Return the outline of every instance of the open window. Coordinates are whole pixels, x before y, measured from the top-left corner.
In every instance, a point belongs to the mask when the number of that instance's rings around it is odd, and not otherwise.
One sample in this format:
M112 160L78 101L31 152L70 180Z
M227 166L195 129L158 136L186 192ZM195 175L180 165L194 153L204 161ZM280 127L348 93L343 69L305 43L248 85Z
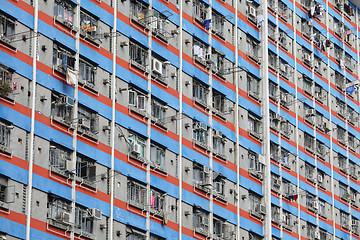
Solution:
M208 96L209 90L208 86L204 84L199 81L194 80L193 83L193 95L194 101L200 105L205 108L208 108Z
M9 208L9 204L14 202L15 200L15 185L9 185L9 181L8 178L4 177L5 176L0 175L0 209L3 209L8 210Z
M283 166L287 168L290 168L290 152L282 148L281 147L280 154L280 162L282 165Z
M343 211L340 211L340 225L341 227L346 229L350 229L349 220L349 216L351 216L347 213Z
M193 124L193 139L194 143L207 150L208 148L208 128L207 124L202 122L196 121L194 119Z
M358 236L360 235L360 223L359 219L358 219L353 216L351 217L352 223L352 227L351 229L352 233Z
M53 69L63 74L66 74L67 69L74 70L75 64L75 53L72 52L61 46L57 44L54 44L53 51Z
M17 89L17 83L13 81L13 75L14 71L7 67L1 64L0 65L0 96L12 99L14 94Z
M55 20L63 24L69 28L73 28L74 22L74 6L69 2L65 0L56 0L54 3L54 16Z
M194 163L193 168L193 179L194 187L203 191L207 193L210 193L211 189L211 184L212 186L211 179L211 173L210 169L206 166L201 165L197 164Z
M279 162L280 158L280 149L279 145L271 141L270 144L270 158L275 161L278 162Z
M84 156L80 155L77 156L76 167L76 175L77 179L80 183L93 188L96 188L96 183L95 185L96 179L96 162Z
M217 130L213 130L213 153L214 155L219 157L223 159L226 159L224 148L225 148L225 138L222 133L221 131Z
M145 160L146 141L144 138L134 133L130 132L128 142L129 140L129 152L130 156L134 158L139 161L144 162Z
M283 197L289 199L291 195L292 197L294 193L294 186L288 181L283 178L282 181L281 190L282 188L282 193Z
M157 37L166 42L167 42L168 37L168 33L166 30L166 26L168 19L167 21L167 16L166 16L160 12L156 11L158 10L153 9L153 15L151 16L149 24L153 32L153 35Z
M271 218L272 222L278 225L280 225L281 221L280 216L280 209L279 207L275 205L271 205Z
M345 77L341 74L339 72L335 71L335 84L338 88L342 90L346 82L346 81Z
M310 211L315 212L318 210L318 202L316 201L316 197L313 195L309 193L306 193L306 206Z
M226 201L225 192L225 182L226 184L225 178L222 173L216 172L214 172L212 173L213 177L213 193L215 198L218 198L224 201Z
M282 221L284 228L285 228L291 231L293 226L293 222L292 215L290 212L283 210L282 213Z
M256 117L256 116L249 113L248 116L248 131L250 135L258 139L261 139L262 135L262 125L261 120Z
M225 114L226 97L226 96L217 91L213 90L212 106L215 113L216 114L223 116L224 112Z
M246 16L249 21L256 25L257 23L257 14L258 16L257 11L258 13L257 8L258 8L256 4L252 2L246 2L247 6L246 7Z
M257 63L259 63L259 56L260 46L259 42L249 35L248 34L246 41L246 53L248 56L250 58Z
M276 131L279 131L279 125L281 118L280 114L274 112L270 110L269 117L270 115L270 128Z
M151 110L152 110L151 113L152 119L155 123L161 125L159 126L165 127L165 125L164 120L167 106L159 101L152 99Z
M14 20L10 18L6 15L1 12L0 13L0 41L6 44L7 45L11 45L11 43L15 38L15 27L16 25Z
M338 157L338 166L339 170L345 173L348 173L347 169L348 167L348 162L346 157L341 154L338 154L337 159Z
M281 187L281 181L279 176L274 174L271 174L271 190L277 193L280 193Z
M312 27L313 28L311 24L309 24L309 20L308 22L305 18L302 18L301 23L301 31L302 35L309 39L311 38L312 31Z
M345 57L344 62L346 69L347 69L351 72L355 72L356 68L356 60L352 58L350 54L346 53L345 52Z
M130 56L130 63L133 67L134 66L144 72L147 70L148 62L148 52L145 48L134 42L130 42L130 48L129 46Z
M208 66L208 61L207 61L208 56L207 54L208 50L208 46L199 40L198 40L194 38L193 41L193 54L194 60L206 67Z
M315 182L317 176L316 173L315 167L309 164L305 164L305 173L306 179L312 182Z
M99 25L98 22L99 20L92 15L82 10L81 9L80 16L80 34L84 37L92 41L96 44L100 44L101 39L103 34L102 29Z
M354 179L358 179L358 175L359 171L357 170L359 170L357 164L354 162L350 160L349 161L348 165L349 171L350 176Z
M78 132L92 138L96 140L98 139L99 125L99 115L95 112L79 104L78 109L78 129L77 127Z
M260 80L253 76L254 75L247 74L247 89L248 95L257 100L261 99L260 98Z
M337 126L337 139L341 144L346 145L347 145L347 133L345 129L339 126Z
M325 159L325 156L327 152L326 153L326 149L325 144L318 140L316 140L316 154L317 154L319 158L324 159Z
M278 101L279 95L279 89L278 85L271 81L269 81L269 96L272 100L277 101Z
M310 78L304 74L302 78L303 82L303 91L308 94L308 95L313 96L313 91L314 83L313 79Z
M193 1L193 15L196 21L197 21L201 24L204 24L205 19L206 21L207 13L207 8L208 8L206 4L200 0L197 0Z
M315 141L314 137L306 133L304 133L304 144L305 150L310 151L308 152L314 153L315 149Z
M193 224L195 232L205 236L209 236L210 235L209 228L209 213L206 211L199 208L194 207L194 215Z
M71 151L60 146L55 144L50 145L49 159L50 171L61 175L67 177L74 172L73 166L71 160Z
M213 72L217 75L221 77L223 77L224 73L225 57L225 55L219 51L213 48L212 50L211 59L211 68Z
M149 203L150 209L150 213L151 213L157 216L162 217L164 216L165 204L165 196L164 192L162 192L156 189L152 188L150 190Z
M71 126L73 119L73 110L74 100L66 95L61 94L54 92L53 92L51 96L51 117L52 119L69 127Z
M284 3L282 1L278 1L278 13L281 18L285 21L290 21L292 18L293 13L291 9Z
M79 68L80 66L80 74L79 83L93 89L95 88L96 76L97 67L93 64L88 62L83 59L80 59Z
M265 205L261 204L261 197L258 195L254 193L249 193L250 211L249 211L251 215L256 217L260 219L263 219L265 214L266 214L266 209Z
M315 84L315 96L316 100L322 103L325 103L327 99L327 91L320 86L321 85Z
M278 56L274 53L271 51L269 51L268 53L269 69L270 67L273 71L277 71L278 65Z
M146 203L147 193L146 186L133 180L128 180L127 185L127 200L128 204L140 209L143 209L143 211L146 207Z
M336 101L336 107L335 107L337 114L344 118L346 117L346 111L347 107L345 102L337 98Z
M47 214L48 222L51 225L61 229L68 229L66 228L74 223L71 219L71 212L72 208L71 206L71 202L56 196L50 195L48 197L48 202L47 206L48 210Z
M140 115L145 117L146 115L146 110L147 98L146 94L142 92L135 89L136 88L131 88L128 93L129 95L129 109L134 112Z
M145 28L147 24L149 16L149 9L147 5L146 5L141 1L135 0L131 0L130 3L130 16L133 21Z
M153 144L151 144L150 157L150 163L153 168L158 169L163 171L165 163L165 149L157 145Z
M249 152L248 154L249 164L249 173L253 176L259 179L260 180L262 180L264 176L264 164L261 162L260 162L258 154L257 154L253 152Z
M212 18L211 22L212 26L212 30L219 36L223 38L224 36L224 25L225 17L220 14L217 12L213 10L212 11Z

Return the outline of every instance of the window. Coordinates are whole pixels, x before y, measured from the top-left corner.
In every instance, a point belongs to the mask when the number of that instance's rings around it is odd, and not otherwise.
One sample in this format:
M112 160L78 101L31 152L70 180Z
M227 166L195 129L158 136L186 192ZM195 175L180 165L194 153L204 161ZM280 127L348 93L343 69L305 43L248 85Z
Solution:
M249 114L248 117L248 130L250 134L256 138L261 138L262 130L261 121L254 116Z
M358 193L355 189L351 188L350 189L350 198L352 205L354 205L356 208L357 204L357 197Z
M305 149L311 152L314 152L315 145L314 147L315 142L314 137L313 137L310 135L306 133L304 133L304 145Z
M164 121L165 107L163 104L158 101L154 100L152 100L152 102L151 109L152 107L151 115L155 120L163 122Z
M280 17L286 21L287 21L292 18L292 11L288 8L286 4L281 1L279 1L278 4L278 11L279 11L278 13Z
M143 71L146 71L146 67L148 64L148 53L146 49L132 42L130 42L130 48L129 46L130 56L130 64L133 65Z
M352 229L351 229L354 234L359 235L360 233L359 224L359 220L357 219L353 216L351 217L352 221Z
M225 111L225 105L226 99L225 95L218 93L220 92L213 91L213 109L215 109L217 113L218 112L219 112L223 114Z
M289 163L289 158L290 154L287 150L283 149L281 149L281 164L285 166L285 167L289 167L290 166Z
M342 61L343 57L343 51L340 47L335 44L334 45L334 57L338 62Z
M264 164L260 162L260 161L257 154L253 153L254 152L250 152L248 153L249 163L249 173L254 176L258 178L258 179L262 179L263 177L264 168Z
M10 145L10 132L11 127L6 124L0 122L0 149L3 153L4 152L8 154L11 154Z
M92 220L89 216L89 209L76 205L75 210L75 222L74 226L75 228L88 233L92 233L93 229L93 218ZM83 234L86 236L88 235Z
M269 38L271 38L274 42L276 39L276 25L275 25L269 21L268 22L268 34ZM270 5L272 1L267 2L270 4L267 6L271 7Z
M270 51L269 52L268 59L269 63L269 67L276 71L278 66L278 58L276 54Z
M79 66L80 68L80 81L81 83L91 87L94 88L95 84L96 75L96 71L97 67L93 66L95 65L90 64L85 61L81 59L80 60Z
M277 223L275 224L280 224L280 208L275 205L272 205L271 208L271 218L272 222Z
M343 116L341 117L345 117L346 115L346 106L345 102L341 101L343 100L337 99L336 100L336 106L337 104L336 108L338 115Z
M217 196L222 195L220 196L224 196L225 179L221 173L217 172L213 172L213 186L214 194Z
M247 76L247 90L249 95L254 98L258 100L259 100L260 96L260 80L259 80L251 75L249 73Z
M279 149L279 145L278 145L271 141L270 144L270 155L271 159L277 162L279 162L280 156L279 151L280 153Z
M349 133L346 135L348 135L348 139L347 144L348 142L348 146L351 150L355 151L356 147L356 140L355 136Z
M218 51L219 50L213 49L212 51L211 60L211 64L212 64L211 68L214 73L220 75L221 77L224 73L224 67L225 55Z
M284 225L284 227L291 230L292 226L292 219L291 215L292 217L291 213L284 210L283 209L282 215L283 213L283 220L282 218Z
M338 164L339 170L344 171L342 172L347 172L347 158L344 156L340 154L338 154Z
M74 100L71 98L65 95L54 93L52 93L51 100L51 115L53 120L60 122L68 126L72 125L73 111L72 113L73 109Z
M132 205L138 208L143 209L147 206L145 204L146 202L146 191L147 193L146 186L131 180L128 180L127 185L127 196L128 204Z
M340 225L344 228L349 229L349 214L348 214L345 212L341 211L340 214Z
M8 209L9 208L8 203L13 203L15 200L15 187L14 185L10 186L7 184L9 183L7 178L1 175L0 176L0 204L1 208L6 209Z
M281 121L281 126L280 124L281 130L282 135L288 138L290 137L291 131L291 125L287 120L285 121Z
M54 4L54 15L56 20L62 23L71 28L73 25L74 13L73 8L74 10L74 7L66 1L58 0L56 0Z
M66 225L70 225L71 224L70 220L71 208L71 203L69 202L54 196L49 196L48 199L48 212L47 217L52 220L59 222Z
M276 101L277 101L278 95L278 86L274 83L270 81L269 84L269 97Z
M339 183L339 194L341 198L347 201L349 198L349 194L347 188L347 186L345 184Z
M213 226L214 236L221 239L226 235L226 227L225 220L221 219L217 217L214 217L213 220Z
M309 210L314 211L316 211L316 207L315 209L314 204L315 206L314 202L316 201L315 196L309 193L307 193L306 198L306 206Z
M12 71L5 66L0 64L0 95L4 96L8 96L14 90L13 75Z
M207 13L207 7L204 3L199 0L195 0L193 3L193 8L194 12L193 12L195 20L199 21L202 25L206 19Z
M133 20L144 27L145 27L148 20L148 6L142 3L142 1L139 1L134 0L130 1L130 15L132 20Z
M94 112L89 109L88 109L81 105L79 105L78 108L78 132L86 134L91 137L96 138L99 131L99 116Z
M195 208L194 209L194 217L193 222L194 226L194 230L199 233L203 235L208 236L209 234L209 213L201 209Z
M56 171L57 173L64 174L69 172L73 170L73 169L70 156L70 151L55 145L51 145L50 148L50 157L49 161L51 169L51 171Z
M293 102L293 98L292 94L288 92L284 89L280 87L280 102L281 106L286 107L284 108L288 108Z
M324 201L320 199L318 199L318 212L321 216L325 217L326 216L325 211L325 201Z
M313 182L315 181L316 174L315 173L315 168L312 166L308 164L306 164L305 167L305 174L307 179Z
M214 30L218 35L223 36L224 25L225 17L213 10L212 13L212 20L211 22L212 26L212 30Z
M163 216L163 213L165 205L164 197L164 193L154 189L150 189L150 198L149 200L150 212L158 216Z
M284 179L282 181L282 192L284 197L287 198L288 198L293 195L293 188L292 184L288 181Z
M216 154L224 155L225 141L225 140L221 132L217 130L214 130L213 141L213 149Z
M346 145L346 141L347 137L346 130L342 128L339 126L337 126L337 138L339 142L345 145Z
M9 43L13 40L15 39L15 21L12 20L5 16L0 13L0 40L4 42Z
M319 85L315 84L315 96L316 100L320 101L318 102L324 103L325 100L326 102L327 96L327 92Z
M130 90L129 91L129 106L131 106L140 110L146 111L145 110L145 109L147 98L144 94L139 92L132 89Z
M289 76L291 72L290 71L290 67L285 60L284 60L280 58L279 63L280 61L280 73L284 78L288 79Z
M349 173L352 178L357 179L358 175L357 166L357 164L352 161L349 160Z
M246 53L248 56L249 57L256 62L258 62L259 52L260 46L259 48L259 43L253 38L249 36L247 36L246 45Z
M345 84L345 77L343 75L336 71L335 74L335 84L338 88L342 89Z
M312 96L313 94L313 83L314 83L312 79L311 79L305 75L303 75L303 90L307 93Z
M193 88L193 97L201 103L206 106L207 106L207 102L208 88L206 85L202 84L198 81L194 81Z
M340 21L335 18L333 18L334 30L335 34L339 35L341 38L341 33L342 35L344 25L343 22Z
M166 29L166 22L167 20L165 16L159 12L155 10L153 10L153 16L152 16L150 21L150 25L155 36L163 38L163 40L167 41L166 34L167 34Z
M272 174L271 175L271 189L277 193L279 193L281 185L281 181L278 175Z
M350 54L346 53L345 54L345 61L344 61L346 68L352 72L355 71L356 65L356 61L352 58Z
M307 225L307 237L310 238L314 239L315 238L316 226L308 222Z
M194 59L203 65L206 66L208 65L206 60L207 50L208 46L196 39L194 39L193 42L193 55Z
M209 186L211 186L210 177L210 170L208 167L196 164L194 164L193 169L193 178L194 186L197 188L202 190L206 192L210 192Z
M193 140L194 140L198 143L205 145L207 145L208 139L208 132L207 134L208 126L204 123L196 121L194 121L193 126Z
M165 154L165 150L162 148L153 144L151 145L150 154L151 154L150 159L151 163L153 163L155 167L163 168L164 166Z
M270 110L270 127L276 131L280 130L279 129L280 116L276 113Z
M102 32L101 28L98 25L98 20L93 17L90 15L82 11L80 13L80 20L81 30L81 34L86 36L88 39L88 37L93 40L97 39L101 36Z
M96 180L96 166L95 161L89 159L83 156L79 155L77 156L76 169L76 176L81 179L82 179L83 183L95 187L94 183Z
M316 140L316 153L320 158L324 159L326 154L326 148L324 144L318 140Z
M139 158L143 158L145 157L145 153L146 143L145 139L133 133L129 133L129 140L128 138L130 145L130 154L134 156L135 155L139 160Z
M354 124L358 121L359 117L359 115L354 109L349 106L347 108L347 116L349 123Z
M262 218L261 207L261 197L253 193L251 193L249 194L250 208L250 214L251 214L259 218Z
M74 54L62 47L58 45L54 44L53 53L53 65L54 69L64 74L65 74L68 68L69 68L72 70L74 69L75 65L75 58Z
M139 231L133 228L127 228L126 231L126 240L146 240L146 234L145 232ZM154 236L151 236L150 239L153 240L160 240L156 238L151 238Z
M302 22L301 27L301 31L304 36L308 38L310 38L312 29L312 26L307 23L309 22L305 20L307 19L303 19Z

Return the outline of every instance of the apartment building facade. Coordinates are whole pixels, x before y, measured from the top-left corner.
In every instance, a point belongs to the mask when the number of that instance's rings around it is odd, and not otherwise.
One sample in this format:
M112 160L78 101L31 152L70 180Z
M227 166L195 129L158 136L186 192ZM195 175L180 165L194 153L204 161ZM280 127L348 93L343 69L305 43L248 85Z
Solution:
M272 0L268 1L246 0L0 0L0 239L84 239L137 240L187 239L236 240L318 239L325 240L360 239L359 151L360 145L358 76L360 43L360 4L346 0Z

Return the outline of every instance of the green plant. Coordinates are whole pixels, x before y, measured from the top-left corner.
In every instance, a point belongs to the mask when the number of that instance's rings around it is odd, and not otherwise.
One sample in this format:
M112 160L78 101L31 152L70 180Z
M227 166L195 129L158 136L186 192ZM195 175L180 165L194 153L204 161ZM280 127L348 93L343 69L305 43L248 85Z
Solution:
M2 82L0 86L0 95L3 96L8 96L11 91L12 91L12 89L10 85L10 83L6 82Z

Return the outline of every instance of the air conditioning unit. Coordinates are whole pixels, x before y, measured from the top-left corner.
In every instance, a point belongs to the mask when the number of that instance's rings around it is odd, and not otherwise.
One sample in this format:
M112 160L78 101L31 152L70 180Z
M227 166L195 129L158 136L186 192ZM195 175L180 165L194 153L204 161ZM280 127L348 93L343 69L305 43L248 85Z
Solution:
M155 58L153 58L152 61L152 71L154 71L154 72L162 75L163 74L162 69L163 71L162 67L163 69L162 65L163 63L157 59Z
M214 135L220 137L222 137L222 132L219 130L215 130Z
M86 118L80 118L78 123L83 127L89 129L90 129L91 123L90 119Z
M320 232L319 230L316 230L314 235L315 239L321 239Z
M313 203L313 207L314 209L318 209L318 201L314 201Z
M316 113L315 109L307 109L306 112L306 116L315 116L315 111Z
M351 194L351 201L356 202L356 194Z
M281 92L280 95L280 101L286 102L287 101L287 97L286 93Z
M260 204L260 213L264 215L266 214L266 206L262 204Z
M248 6L249 16L254 17L256 17L256 9L254 7L250 6Z
M280 120L282 122L286 122L287 121L286 117L281 117Z
M98 209L94 208L90 208L92 209L89 209L90 217L91 217L96 220L100 220L102 215L102 211Z
M70 219L71 216L70 213L66 212L62 212L61 214L61 218L62 222L66 223L67 224L71 224Z
M323 176L322 175L318 175L318 182L321 183L323 182Z
M309 63L311 62L311 58L310 54L305 53L303 56L303 61L305 61Z
M136 143L138 142L133 141L131 144L130 149L131 147L130 151L131 149L131 153L136 154L141 154L140 144Z
M65 171L70 172L72 172L74 170L73 167L72 161L66 160L65 163Z
M204 166L203 169L204 173L209 174L210 172L210 168L206 166Z
M287 217L284 213L282 216L282 221L283 223L287 223Z
M3 42L10 43L10 39L8 39L3 33L2 35L1 33L0 38Z
M281 63L280 65L280 69L282 72L286 72L286 65Z
M64 105L65 103L65 106L71 106L71 108L74 104L74 99L71 98L67 96L63 96L61 97L61 101Z

